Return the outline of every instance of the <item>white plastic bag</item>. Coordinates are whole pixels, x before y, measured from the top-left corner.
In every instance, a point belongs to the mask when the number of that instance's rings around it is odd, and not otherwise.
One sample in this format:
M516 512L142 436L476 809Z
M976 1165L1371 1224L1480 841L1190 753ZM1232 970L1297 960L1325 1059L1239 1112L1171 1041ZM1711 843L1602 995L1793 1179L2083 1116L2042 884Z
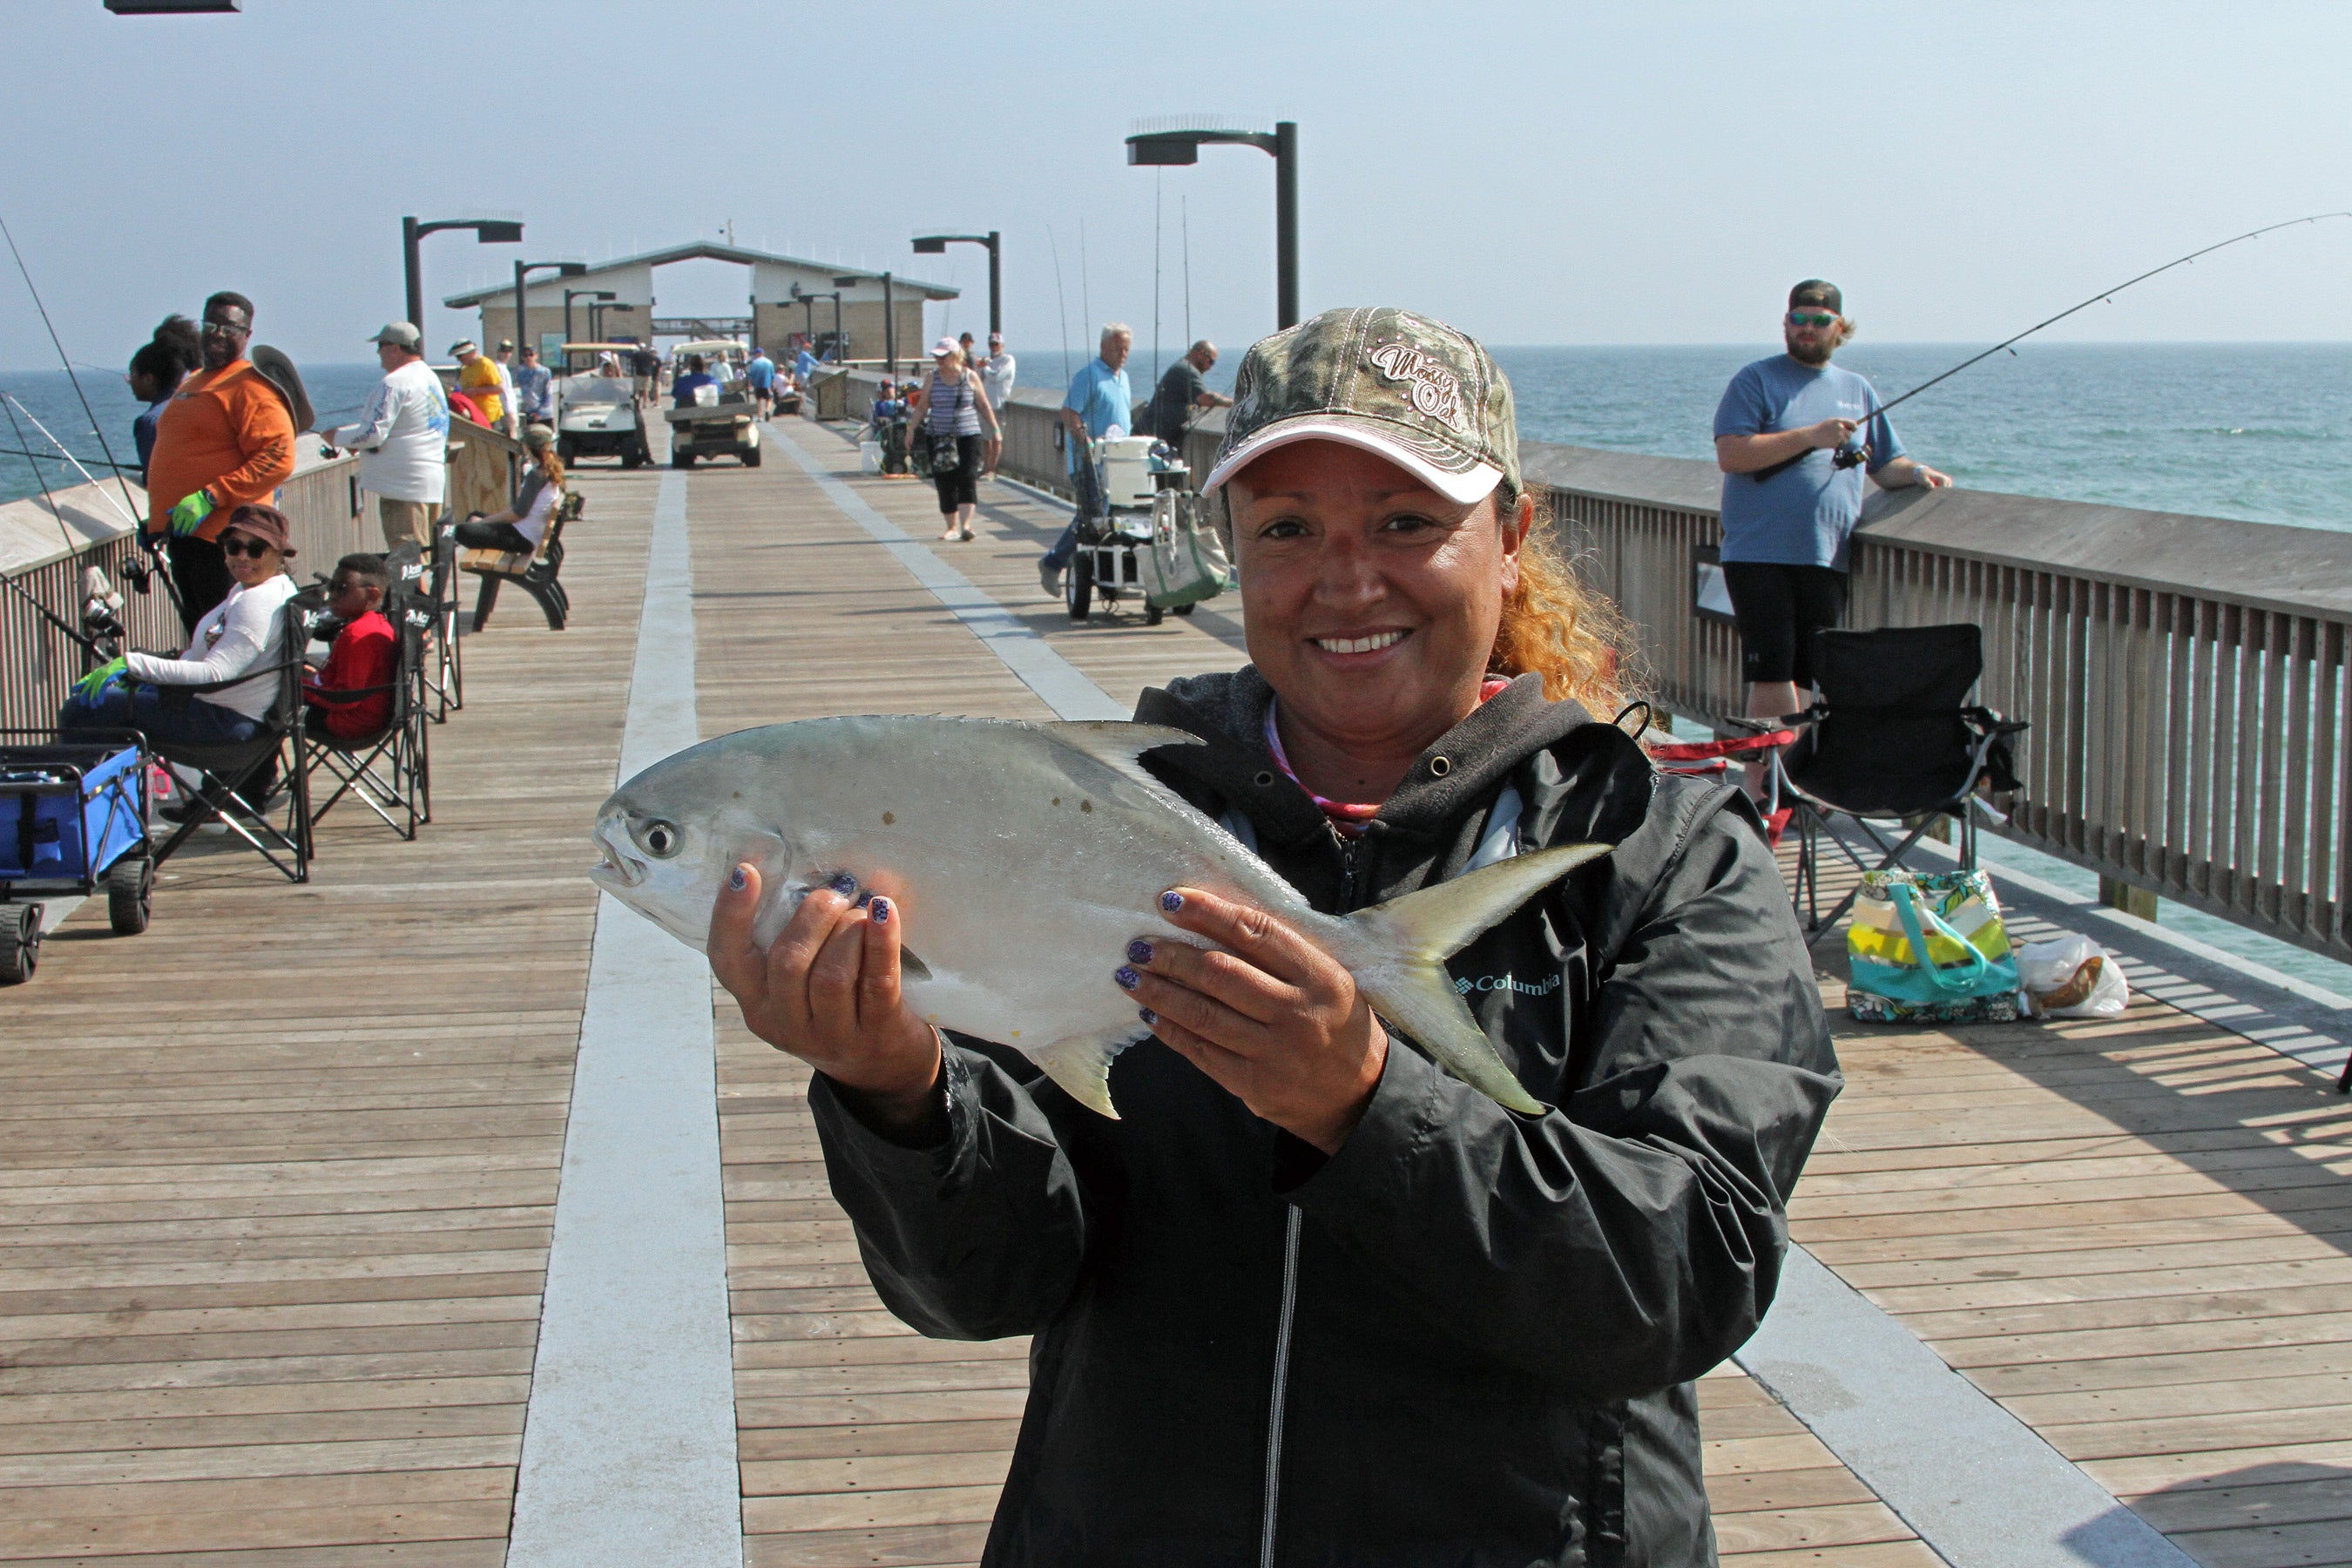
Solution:
M1181 607L1218 595L1233 582L1233 567L1213 528L1203 519L1201 498L1190 491L1162 490L1153 496L1151 549L1138 554L1147 604L1160 609Z
M2112 1017L2124 1013L2129 998L2128 984L2115 956L2084 935L2066 933L2051 941L2025 944L2016 952L2021 984L2036 1017Z

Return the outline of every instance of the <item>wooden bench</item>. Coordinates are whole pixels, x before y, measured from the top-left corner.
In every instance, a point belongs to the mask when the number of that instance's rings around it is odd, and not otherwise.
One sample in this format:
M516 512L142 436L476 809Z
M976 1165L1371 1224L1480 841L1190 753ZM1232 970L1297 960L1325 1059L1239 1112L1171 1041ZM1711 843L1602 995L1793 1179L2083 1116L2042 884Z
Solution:
M481 631L494 608L501 584L509 581L534 598L543 611L550 630L563 630L568 618L568 596L558 578L563 555L562 538L565 526L584 510L584 495L568 491L554 510L537 550L528 554L479 548L459 550L457 565L481 579L471 629Z

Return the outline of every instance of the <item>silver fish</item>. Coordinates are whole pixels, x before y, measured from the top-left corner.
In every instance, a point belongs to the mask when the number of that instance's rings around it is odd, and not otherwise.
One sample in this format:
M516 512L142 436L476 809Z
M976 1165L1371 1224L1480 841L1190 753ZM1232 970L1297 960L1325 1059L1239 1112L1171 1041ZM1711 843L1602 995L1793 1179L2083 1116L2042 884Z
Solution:
M1182 731L1114 721L1048 723L920 717L836 717L746 730L684 750L634 777L603 804L593 832L604 860L589 873L598 885L688 945L704 952L716 893L736 863L756 865L765 890L752 927L757 942L772 943L807 893L845 873L903 910L902 994L917 1015L938 1026L1020 1049L1084 1105L1115 1117L1107 1074L1116 1054L1150 1034L1110 979L1131 937L1200 942L1162 918L1158 895L1180 883L1253 903L1285 920L1349 972L1373 1008L1460 1079L1513 1110L1541 1110L1503 1063L1454 988L1443 961L1549 884L1610 847L1591 843L1527 854L1343 918L1323 914L1226 830L1166 788L1139 764L1144 752L1200 742Z

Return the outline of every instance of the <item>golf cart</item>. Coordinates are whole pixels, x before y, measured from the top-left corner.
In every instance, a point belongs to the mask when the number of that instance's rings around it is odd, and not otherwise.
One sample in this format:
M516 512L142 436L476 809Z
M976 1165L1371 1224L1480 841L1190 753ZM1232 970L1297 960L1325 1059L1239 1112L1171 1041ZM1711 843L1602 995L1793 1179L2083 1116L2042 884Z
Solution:
M671 427L671 462L676 468L690 468L697 458L734 454L745 467L760 467L761 456L756 411L742 371L748 357L742 344L729 339L680 343L673 352L673 364L680 374L690 356L699 355L718 384L697 389L692 405L663 410L663 416Z
M642 414L635 399L625 356L636 351L637 344L592 343L563 344L563 370L556 384L558 456L568 468L582 457L618 457L625 468L636 468L651 460ZM601 357L609 354L622 374L605 374Z

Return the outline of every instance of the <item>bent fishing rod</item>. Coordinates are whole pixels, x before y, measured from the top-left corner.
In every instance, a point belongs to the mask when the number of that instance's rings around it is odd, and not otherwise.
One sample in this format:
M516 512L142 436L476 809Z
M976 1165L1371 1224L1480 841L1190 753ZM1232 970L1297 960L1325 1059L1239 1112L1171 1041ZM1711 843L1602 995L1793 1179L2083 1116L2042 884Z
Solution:
M1944 381L2057 322L2102 301L2112 303L2114 296L2137 284L2219 250L2288 227L2312 224L2331 218L2352 218L2352 211L2331 211L2272 224L2197 249L2095 294L1965 360L1866 414L1865 424ZM1867 460L1870 451L1868 444L1843 445L1833 454L1833 464L1840 469L1855 467ZM1802 453L1752 474L1759 483L1802 460L1808 453Z

